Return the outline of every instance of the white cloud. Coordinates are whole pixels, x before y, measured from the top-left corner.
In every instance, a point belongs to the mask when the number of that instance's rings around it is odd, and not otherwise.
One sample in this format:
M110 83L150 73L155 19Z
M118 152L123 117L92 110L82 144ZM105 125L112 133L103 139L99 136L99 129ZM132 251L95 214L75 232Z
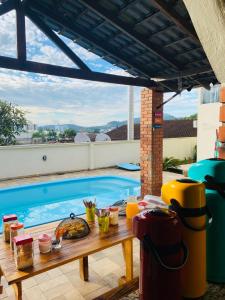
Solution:
M57 77L0 69L0 99L4 99L13 102L26 110L28 118L34 122L40 124L61 123L76 123L82 125L90 125L103 124L112 120L124 120L127 116L127 87L118 85ZM26 19L27 30L26 34L27 40L28 59L48 63L74 67L75 65L30 21ZM0 55L16 56L16 44L15 13L11 12L0 17ZM74 52L90 66L95 70L117 75L123 75L128 76L128 73L105 62L97 56L64 37L60 36ZM187 115L191 112L196 109L196 95L194 91L189 94L184 93L181 100L179 96L170 103L165 106L165 112L177 115ZM140 112L140 88L135 88L135 116L139 116Z

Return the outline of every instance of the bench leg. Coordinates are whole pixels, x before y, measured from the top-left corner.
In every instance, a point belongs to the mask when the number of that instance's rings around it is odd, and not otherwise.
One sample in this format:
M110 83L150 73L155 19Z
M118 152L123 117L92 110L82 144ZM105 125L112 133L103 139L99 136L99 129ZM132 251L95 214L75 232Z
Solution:
M133 279L133 243L132 239L130 239L123 242L122 243L123 254L125 262L126 274L126 275L121 277L119 281L119 285L123 284L127 282L128 282Z
M16 296L16 300L22 300L22 282L18 282L14 284L13 285L14 291Z
M85 281L88 281L89 277L88 262L88 256L86 256L84 257L80 259L79 258L80 272L80 278Z

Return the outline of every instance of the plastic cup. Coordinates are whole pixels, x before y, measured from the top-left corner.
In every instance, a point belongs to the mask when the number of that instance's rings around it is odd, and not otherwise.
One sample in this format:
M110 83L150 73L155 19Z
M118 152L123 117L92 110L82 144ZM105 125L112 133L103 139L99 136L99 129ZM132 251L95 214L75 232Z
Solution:
M139 213L138 203L136 202L128 202L126 208L126 215L127 219L131 219L136 215Z
M91 222L89 223L95 222L95 207L90 207L92 208L86 207L86 218L87 222Z
M104 216L102 217L98 217L99 232L102 233L107 233L109 230L109 216Z

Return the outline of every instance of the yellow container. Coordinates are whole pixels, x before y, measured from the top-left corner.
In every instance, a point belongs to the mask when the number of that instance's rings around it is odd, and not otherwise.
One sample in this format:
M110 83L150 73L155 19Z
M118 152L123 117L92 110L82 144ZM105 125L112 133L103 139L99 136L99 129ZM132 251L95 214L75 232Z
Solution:
M180 180L175 180L167 183L162 186L162 198L165 203L169 205L173 204L172 209L176 210L180 216L183 224L182 229L183 235L183 239L189 251L189 257L186 264L182 270L182 296L188 298L195 298L202 297L206 291L206 229L205 231L206 223L206 209L205 188L204 184L188 179L182 179Z

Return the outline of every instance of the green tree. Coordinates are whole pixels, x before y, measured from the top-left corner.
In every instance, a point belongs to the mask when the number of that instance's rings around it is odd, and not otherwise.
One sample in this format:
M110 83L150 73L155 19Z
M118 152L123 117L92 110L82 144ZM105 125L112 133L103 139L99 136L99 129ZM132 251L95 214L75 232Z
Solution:
M64 139L65 137L65 136L64 132L60 132L58 135L58 136L60 139Z
M18 108L11 103L4 101L0 100L0 145L6 145L15 144L16 142L16 135L18 135L21 133L26 131L25 126L27 125L27 121L25 117L25 112L22 110Z
M32 138L41 138L43 142L46 138L46 136L43 130L39 130L37 131L32 134Z
M67 128L69 129L65 129L64 134L65 138L72 139L70 140L74 139L75 135L76 135L76 131L73 129Z
M191 115L183 118L186 120L197 120L198 118L197 119L197 114L193 114Z
M47 134L47 139L51 141L55 141L57 138L57 132L56 131L52 129L53 130L49 130Z

